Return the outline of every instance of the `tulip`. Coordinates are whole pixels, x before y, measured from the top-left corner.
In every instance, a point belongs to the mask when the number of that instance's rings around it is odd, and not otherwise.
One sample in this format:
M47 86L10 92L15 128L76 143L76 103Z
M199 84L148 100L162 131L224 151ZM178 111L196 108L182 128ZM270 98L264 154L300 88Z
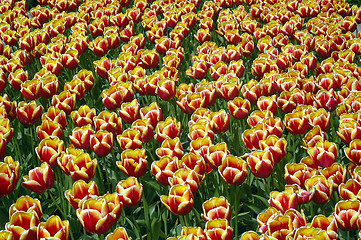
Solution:
M90 139L91 135L96 134L89 123L88 125L74 128L72 132L72 135L69 135L69 139L73 145L77 148L84 149L90 149Z
M162 203L166 206L168 210L177 215L185 215L187 214L192 210L193 206L193 195L189 185L174 185L170 190L170 191L168 196L162 195L161 198Z
M360 204L359 200L341 200L336 204L335 209L333 215L337 223L337 225L339 229L348 231L355 230L357 227L357 221L359 217Z
M200 179L199 179L197 174L195 171L182 168L179 168L173 175L172 177L168 178L169 185L172 187L172 186L179 185L187 185L189 186L191 190L193 195L195 195L199 188L200 184Z
M40 167L35 168L29 171L29 175L23 177L24 182L21 184L25 187L39 194L40 194L53 187L54 183L54 174L49 164L45 162L43 163L42 163Z
M247 117L251 109L250 101L247 99L243 99L239 97L237 97L231 101L228 101L228 108L230 112L233 117L239 120L243 119Z
M284 123L287 129L290 133L294 135L303 134L307 131L308 123L307 119L304 113L300 111L294 111L296 112L289 113L285 115Z
M94 134L90 136L90 145L92 149L98 156L103 157L104 157L110 153L113 148L114 141L113 139L113 135L112 133L105 130L102 130L98 131Z
M63 134L62 128L61 127L58 123L46 120L44 120L41 125L36 128L36 131L39 138L41 140L52 136L57 137L60 139L62 138Z
M307 191L312 192L312 199L315 203L319 204L323 204L329 201L331 197L332 193L333 187L331 180L327 180L324 176L314 176L308 179L307 179L305 183L305 187Z
M242 86L241 90L243 97L249 100L251 104L252 103L255 104L260 96L261 96L261 91L259 83L255 80L251 80L246 84Z
M108 71L112 68L112 64L111 60L110 60L106 57L102 57L101 59L93 62L94 66L95 69L97 74L102 78L108 78ZM99 38L98 36L97 40Z
M140 118L140 105L137 100L138 99L134 99L132 102L126 103L122 103L121 108L118 112L119 115L124 122L129 124Z
M184 236L185 239L187 239L187 237L191 237L192 239L201 240L206 240L207 238L205 232L201 229L203 228L197 227L182 227L181 235L179 236L182 240ZM193 237L195 238L192 238Z
M66 190L64 194L67 199L71 205L75 210L79 208L79 204L82 199L89 198L93 198L99 195L98 191L98 187L94 181L89 181L91 182L87 183L83 180L79 180L75 182L74 181L72 189L68 190Z
M104 197L98 197L96 198L84 199L79 202L79 207L76 211L77 216L80 222L85 229L89 232L95 234L103 234L107 232L113 225L115 223L117 214L122 209L120 204L113 209L111 209L110 204Z
M143 185L138 182L137 178L133 177L130 177L125 180L120 181L117 185L116 190L120 197L124 207L127 208L133 207L138 205L140 202L143 195Z
M207 239L213 240L217 239L226 240L231 240L233 237L233 229L229 226L229 222L225 219L218 219L214 220L211 220L207 222L205 228L205 232L207 236Z
M3 96L0 96L0 104L4 106L8 116L9 121L10 120L12 120L16 118L16 107L17 103L14 101L15 102L11 102L7 94L3 94Z
M10 156L4 158L3 162L0 162L0 175L1 183L4 187L0 190L0 197L2 197L6 195L8 195L13 192L18 181L20 176L20 165L18 161L14 161L12 157Z
M117 113L112 112L104 111L100 113L99 114L99 115L94 117L93 120L96 131L100 131L101 130L111 132L114 136L121 134L122 130L122 123L121 118L118 118L116 114Z
M207 222L212 220L221 219L225 219L229 221L230 221L231 217L231 207L226 198L222 196L218 198L214 197L206 201L202 204L203 213L202 215L203 219Z
M57 163L57 159L60 155L63 150L64 152L64 142L57 137L48 137L50 138L46 138L42 139L39 145L35 150L37 155L41 162L47 162L50 166L54 167Z
M260 143L260 149L266 151L268 151L267 150L271 152L275 163L282 161L285 156L286 153L287 143L286 139L282 138L281 139L278 137L274 135L269 135L265 140L261 140Z
M68 115L74 110L76 101L76 95L71 93L70 91L64 91L57 95L53 96L52 100L52 104L53 106L58 108L61 110L62 110Z
M87 69L82 69L73 77L80 79L84 84L85 90L86 92L90 91L94 84L94 77L92 71L86 70Z
M223 142L215 145L209 146L209 148L207 150L206 160L209 165L214 169L218 169L218 167L222 165L222 162L223 160L229 153L227 145L225 142Z
M273 118L273 113L269 111L261 111L255 110L257 111L253 111L249 117L247 118L247 122L250 127L253 128L259 123L263 123L265 120L266 119Z
M296 184L303 188L306 180L310 178L315 175L316 171L310 168L305 164L301 163L292 163L290 164L286 164L285 167L285 177L284 177L287 184L292 185L292 184Z
M123 150L130 149L134 149L141 148L141 147L143 143L141 133L139 130L127 129L122 134L117 136L117 140L119 145Z
M332 214L331 216L327 217L323 215L316 215L318 216L314 216L310 224L310 226L316 228L321 229L326 231L330 239L337 239L338 237L338 230L335 218L334 218Z
M332 184L334 189L337 189L341 183L347 182L346 181L346 177L347 173L345 167L338 163L335 163L330 166L321 170L320 173L328 179L332 180Z
M118 108L119 108L123 101L123 97L122 94L117 87L113 85L108 89L103 90L102 95L103 103L105 107L109 110L115 110Z
M143 107L140 111L141 119L146 119L146 118L150 119L150 124L155 128L158 123L159 122L163 120L163 114L161 108L160 109L156 102L153 102L152 104L147 107Z
M321 167L328 167L332 165L335 161L337 157L337 150L336 145L335 143L331 143L326 140L324 141L320 141L316 143L315 147L310 148L309 147L308 152L312 159Z
M176 93L176 83L174 80L170 79L165 79L158 81L156 91L155 91L156 93L162 100L167 101L175 97Z
M87 105L83 105L77 110L79 111L74 111L71 113L71 117L76 127L80 127L85 126L89 124L93 125L93 119L96 115L96 111L93 107L93 109L90 109Z
M161 143L165 140L169 138L173 139L177 137L179 137L181 130L181 125L179 121L177 124L176 119L172 119L171 117L168 117L164 122L162 121L158 123L155 130L156 130L156 134L154 137L157 141Z
M117 161L116 164L119 169L124 172L127 176L140 177L144 175L147 169L147 162L146 158L145 151L144 149L139 149L131 150L133 149L128 149L124 151L123 151L121 155L121 161Z
M359 165L360 158L358 157L360 153L359 146L361 142L361 140L358 139L356 140L351 141L351 142L348 148L347 146L344 151L345 151L345 154L348 159L355 164Z
M247 165L247 163L240 158L232 155L226 155L222 161L222 165L218 167L218 171L223 179L227 184L234 185L241 185L245 180L248 174Z
M16 203L14 203L10 206L9 211L9 215L11 216L17 212L30 212L35 213L35 214L40 220L42 218L43 214L41 203L38 199L34 199L29 196L22 196L16 200Z
M46 222L42 222L38 225L37 234L38 238L49 238L53 237L61 240L65 240L69 239L69 221L67 220L62 221L59 216L54 215L50 217L49 217Z
M114 232L111 233L106 236L106 240L131 240L133 239L129 237L126 231L123 227L119 227L115 229Z
M207 67L206 62L202 61L195 61L192 67L186 71L186 74L191 77L195 79L203 79L205 76L207 72Z
M162 156L159 161L154 161L151 166L152 172L158 182L165 185L169 185L168 178L173 177L173 175L178 169L179 161L176 157Z
M40 119L43 109L42 105L38 106L37 105L35 101L29 102L31 103L20 102L17 108L16 109L16 113L17 117L22 124L22 125L26 127L30 127L32 125L36 124L36 122Z
M303 139L303 141L307 148L316 147L314 146L318 143L317 142L326 140L326 136L324 132L323 132L319 126L315 126L307 133Z
M259 150L252 152L248 157L247 162L250 169L255 176L261 178L267 178L272 173L274 166L274 162L272 154L270 151L260 151Z
M15 213L10 216L10 220L5 226L6 230L12 232L13 238L13 239L17 240L22 239L36 239L37 237L37 227L40 222L39 218L35 212L28 212L20 211Z
M293 188L286 188L283 192L273 191L270 194L270 199L268 200L270 204L270 206L275 208L284 214L287 210L292 209L297 209L298 203L298 198L296 193Z
M89 49L95 53L98 57L103 57L108 51L108 41L106 41L106 39L100 36L99 36L91 42L89 44Z
M148 142L153 138L153 134L154 128L150 123L150 119L146 118L148 119L140 120L140 119L133 122L132 127L130 127L134 130L138 130L141 134L141 138L143 141L144 142Z
M88 182L89 181L94 177L97 165L97 160L95 159L91 159L89 154L85 153L80 153L80 154L74 157L69 159L65 167L66 168L66 172L72 177L74 181L80 180L80 179L84 180Z
M158 157L168 156L172 158L172 157L176 157L179 159L181 159L184 153L183 151L183 147L182 146L179 138L173 138L175 139L167 138L162 143L160 148L156 149L156 153Z

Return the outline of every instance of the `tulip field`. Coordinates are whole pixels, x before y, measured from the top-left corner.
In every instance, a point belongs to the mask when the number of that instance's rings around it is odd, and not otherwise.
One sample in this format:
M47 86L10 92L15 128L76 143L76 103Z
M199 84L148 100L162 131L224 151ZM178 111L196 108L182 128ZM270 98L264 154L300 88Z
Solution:
M361 239L361 30L361 5L358 1L336 0L83 0L0 0L0 240L83 240L87 239L126 240L336 240Z

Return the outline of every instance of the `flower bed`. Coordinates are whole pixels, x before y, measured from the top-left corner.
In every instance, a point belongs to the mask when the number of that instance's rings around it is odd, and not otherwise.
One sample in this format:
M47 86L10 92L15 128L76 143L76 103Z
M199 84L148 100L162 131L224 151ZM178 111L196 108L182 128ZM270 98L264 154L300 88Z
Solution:
M199 239L204 240L257 239L361 239L361 114L361 69L360 64L361 36L356 27L361 23L361 8L344 0L263 1L259 0L185 0L129 1L91 0L84 2L76 0L41 0L31 8L26 1L3 0L0 5L0 174L0 227L0 239L152 239Z

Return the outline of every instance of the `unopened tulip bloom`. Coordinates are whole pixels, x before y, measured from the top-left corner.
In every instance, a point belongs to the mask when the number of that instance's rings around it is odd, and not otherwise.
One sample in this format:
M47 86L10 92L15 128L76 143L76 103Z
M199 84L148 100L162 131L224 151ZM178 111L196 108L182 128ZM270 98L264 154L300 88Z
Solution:
M130 177L126 179L121 181L117 184L116 191L119 194L125 208L133 207L139 204L142 198L143 194L143 185L139 183L139 181L134 177Z
M14 161L12 157L8 156L2 161L4 162L0 162L0 182L3 187L0 188L0 197L2 197L6 195L8 195L13 192L18 181L20 176L20 165L18 161Z
M191 190L189 186L187 185L174 185L170 190L169 195L167 196L165 195L161 196L161 200L164 205L168 208L168 210L177 215L185 215L189 213L192 209L193 207L193 195Z
M54 215L50 217L49 217L46 222L41 222L38 226L37 234L38 238L53 238L51 237L61 240L68 240L69 238L69 231L70 227L69 225L69 221L67 220L62 221L59 216Z
M77 216L79 220L82 225L88 232L98 234L103 234L107 232L111 228L115 222L118 211L122 209L120 204L111 210L108 201L103 197L95 197L97 198L84 199L79 203L79 207L76 211Z
M234 185L241 185L245 180L248 174L247 166L247 162L240 158L232 155L226 155L222 162L222 165L218 167L218 171L223 179L227 184Z
M16 109L16 113L17 117L22 124L23 126L28 127L35 124L40 118L42 114L43 110L43 108L41 105L39 106L38 107L35 101L33 101L28 103L22 102L21 101Z
M207 239L214 240L231 240L233 237L233 230L229 225L229 223L227 219L214 219L216 220L211 220L207 222L205 228L205 232L207 236Z
M203 219L207 222L211 220L220 219L227 219L229 222L231 218L231 205L230 205L225 197L222 196L218 198L214 197L206 201L202 204L203 213L202 215Z
M72 189L66 190L64 194L67 199L71 205L75 210L79 208L79 202L83 199L87 197L91 198L99 195L98 188L95 182L93 181L89 181L91 182L87 183L83 180L79 180L75 182L74 181Z
M23 177L24 181L22 184L25 187L39 194L40 194L53 187L54 183L54 173L49 164L45 162L43 163L42 163L40 167L35 168L29 171L29 175Z
M131 150L133 149L128 149L124 151L123 151L121 155L121 161L117 161L116 164L119 169L124 172L127 176L140 177L144 175L147 169L147 166L146 153L144 149L139 149Z

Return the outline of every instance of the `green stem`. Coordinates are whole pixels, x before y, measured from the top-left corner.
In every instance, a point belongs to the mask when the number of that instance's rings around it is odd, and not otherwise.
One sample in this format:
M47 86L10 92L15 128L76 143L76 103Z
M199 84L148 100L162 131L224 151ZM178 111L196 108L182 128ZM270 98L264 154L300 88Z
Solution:
M64 213L63 211L55 200L53 194L49 191L48 190L48 194L52 200L54 204L59 211L62 215L63 218L66 218L67 217Z
M236 185L234 187L234 210L235 220L234 224L235 234L236 239L238 239L238 211L239 199L238 201L239 196L237 195L239 195L239 191L240 187Z
M108 173L108 170L106 162L106 158L104 157L103 156L102 160L104 167L105 174L106 178L106 183L108 187L108 189L110 192L112 188Z
M104 240L105 239L103 234L98 234L98 239L100 240Z

